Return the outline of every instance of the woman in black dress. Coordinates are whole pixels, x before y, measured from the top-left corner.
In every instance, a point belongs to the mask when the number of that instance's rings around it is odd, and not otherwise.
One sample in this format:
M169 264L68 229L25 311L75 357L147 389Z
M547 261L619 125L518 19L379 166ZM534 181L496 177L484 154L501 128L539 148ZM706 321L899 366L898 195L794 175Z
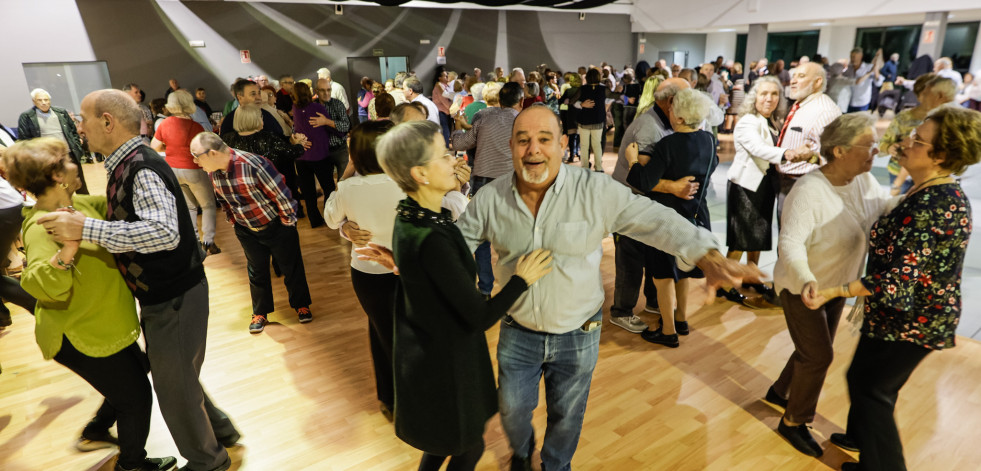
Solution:
M565 73L564 80L568 86L562 94L559 100L559 112L564 131L568 136L568 143L569 153L565 163L572 163L575 159L580 157L580 139L577 122L579 110L573 106L582 84L579 74L573 72Z
M653 146L638 152L636 143L629 145L626 155L630 170L626 180L635 188L645 190L650 198L673 209L697 225L710 230L710 219L705 194L708 180L718 164L713 134L698 129L715 105L708 94L687 88L674 97L669 117L674 133L663 138ZM679 270L674 256L650 247L652 266L647 267L653 275L661 311L661 327L655 330L645 330L640 334L647 341L672 347L679 347L678 334L688 335L687 310L688 278L703 278L702 272L696 268L689 272Z
M537 250L519 259L515 274L494 297L488 300L475 288L476 266L472 253L448 210L441 208L443 196L458 186L452 155L447 152L439 127L430 121L414 121L400 124L379 138L376 149L382 169L409 195L398 205L392 241L393 269L400 274L400 285L395 310L394 354L395 406L395 430L399 438L424 452L419 470L438 470L448 456L452 456L447 470L472 470L483 453L483 434L486 421L498 411L496 385L484 332L498 321L529 286L550 271L550 252ZM391 265L390 260L373 259ZM373 250L383 250L372 243Z

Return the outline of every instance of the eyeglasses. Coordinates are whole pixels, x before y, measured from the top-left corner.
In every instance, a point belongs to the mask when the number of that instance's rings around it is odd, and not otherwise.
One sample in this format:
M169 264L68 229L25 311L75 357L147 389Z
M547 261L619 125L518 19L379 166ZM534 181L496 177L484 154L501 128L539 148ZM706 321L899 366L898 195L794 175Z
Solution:
M279 83L286 85L291 85L296 83L293 81L284 81L286 80L282 81Z
M197 154L190 152L192 156L192 161L196 163L198 162L199 157L200 157L207 154L212 150L208 150L204 151Z
M922 145L929 146L933 147L933 144L919 139L919 137L920 137L915 129L910 132L909 136L908 136L912 143L916 144L917 143Z

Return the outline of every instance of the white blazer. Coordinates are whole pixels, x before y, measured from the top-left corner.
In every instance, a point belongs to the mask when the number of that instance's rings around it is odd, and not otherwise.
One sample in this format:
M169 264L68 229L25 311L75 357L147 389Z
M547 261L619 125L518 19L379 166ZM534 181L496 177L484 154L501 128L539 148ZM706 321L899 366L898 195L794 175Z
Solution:
M734 130L735 158L727 173L727 179L751 191L757 191L768 167L771 163L776 164L780 163L786 149L774 146L768 124L766 119L755 113L744 115L738 122Z

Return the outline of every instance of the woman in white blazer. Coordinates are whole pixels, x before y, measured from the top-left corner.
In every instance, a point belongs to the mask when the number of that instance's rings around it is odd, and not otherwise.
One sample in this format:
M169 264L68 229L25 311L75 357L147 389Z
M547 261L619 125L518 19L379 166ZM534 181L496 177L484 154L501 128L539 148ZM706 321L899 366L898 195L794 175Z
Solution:
M775 146L782 116L783 88L779 80L772 76L764 76L754 81L752 88L746 95L738 114L739 118L734 130L735 158L727 174L728 181L727 198L727 234L728 258L739 260L746 251L748 262L758 263L761 251L772 250L772 220L775 197L775 187L773 182L776 177L775 165L780 163L786 150ZM734 288L720 288L716 295L744 305L746 298ZM769 301L776 298L771 288L761 284L744 284L767 296Z

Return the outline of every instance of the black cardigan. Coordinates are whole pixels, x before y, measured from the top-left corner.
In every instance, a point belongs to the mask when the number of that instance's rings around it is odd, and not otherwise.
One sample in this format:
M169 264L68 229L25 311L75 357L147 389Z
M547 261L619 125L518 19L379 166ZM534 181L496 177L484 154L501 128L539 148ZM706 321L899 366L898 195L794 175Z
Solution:
M605 101L608 88L600 84L583 85L579 90L578 102L583 102L587 100L593 100L595 104L592 108L582 108L578 115L578 124L585 125L605 123L606 117Z
M400 272L399 294L396 304L394 336L395 428L398 437L415 448L437 455L456 455L475 446L482 438L486 421L498 411L498 404L495 380L484 331L495 324L528 287L521 277L513 276L498 295L487 301L475 287L476 265L471 251L446 209L439 215L421 207L409 197L399 204L393 235L393 253Z

